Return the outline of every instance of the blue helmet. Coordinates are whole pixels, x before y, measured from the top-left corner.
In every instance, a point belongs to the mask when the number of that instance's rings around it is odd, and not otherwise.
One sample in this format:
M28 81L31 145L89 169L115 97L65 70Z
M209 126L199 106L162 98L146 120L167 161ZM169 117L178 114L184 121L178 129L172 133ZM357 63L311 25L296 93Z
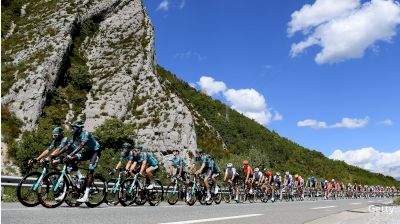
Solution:
M52 132L53 135L59 135L63 136L64 135L64 131L61 127L57 127L53 129Z

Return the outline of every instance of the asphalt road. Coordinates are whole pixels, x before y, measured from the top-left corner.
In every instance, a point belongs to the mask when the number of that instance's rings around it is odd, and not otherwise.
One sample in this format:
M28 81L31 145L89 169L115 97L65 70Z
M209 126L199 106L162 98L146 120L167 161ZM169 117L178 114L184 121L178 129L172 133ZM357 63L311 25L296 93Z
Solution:
M25 207L18 203L1 203L1 224L22 224L26 223L33 224L53 223L68 224L77 224L122 223L126 224L131 223L138 223L142 224L153 223L175 224L194 223L227 223L231 224L238 223L283 223L287 224L296 223L303 223L318 219L345 211L353 211L373 205L377 205L393 201L390 199L359 199L355 200L345 199L347 200L323 201L285 202L269 203L249 203L237 204L234 202L227 204L223 202L219 205L204 206L197 203L190 207L183 203L172 206L164 202L158 206L152 207L148 205L142 206L123 207L119 206L113 207L109 207L105 204L98 208L88 208L83 205L77 208L71 208L64 204L60 207L53 209L49 209L39 206L32 208Z

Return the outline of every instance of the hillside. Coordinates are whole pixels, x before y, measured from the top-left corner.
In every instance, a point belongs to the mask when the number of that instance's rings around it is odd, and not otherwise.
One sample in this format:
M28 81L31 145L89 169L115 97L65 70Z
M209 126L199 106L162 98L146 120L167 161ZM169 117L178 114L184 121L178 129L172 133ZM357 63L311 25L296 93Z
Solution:
M106 169L114 166L119 155L118 149L123 141L137 142L153 153L162 163L167 164L174 148L179 148L187 161L198 145L216 158L221 167L231 161L238 167L243 159L248 159L255 166L272 168L275 172L289 170L307 177L312 174L316 176L369 184L400 185L393 178L371 173L343 162L330 160L319 152L306 149L268 129L193 88L170 72L157 65L154 44L154 29L142 0L50 0L45 2L37 0L6 0L2 4L1 111L2 155L13 161L23 173L27 171L25 161L45 150L51 138L51 130L56 126L63 126L69 136L69 124L77 119L85 120L85 130L94 132L104 149L98 171L106 173ZM2 174L15 173L11 162L9 168L2 166Z
M198 145L205 148L210 154L214 155L222 166L231 160L238 167L243 159L248 159L254 167L270 168L274 171L280 171L281 173L288 169L292 174L297 173L307 177L311 175L333 179L342 180L346 182L369 184L400 185L394 178L380 174L372 173L357 167L349 165L341 161L335 161L327 158L321 153L317 151L307 149L286 138L279 136L277 132L272 132L263 126L239 113L229 108L219 100L215 100L203 93L195 89L172 73L159 66L157 69L158 74L170 89L180 96L192 111L196 111L218 132L222 139L225 146L221 145L219 139L212 137L216 135L208 132L208 127L200 122L196 122L196 130L198 141Z

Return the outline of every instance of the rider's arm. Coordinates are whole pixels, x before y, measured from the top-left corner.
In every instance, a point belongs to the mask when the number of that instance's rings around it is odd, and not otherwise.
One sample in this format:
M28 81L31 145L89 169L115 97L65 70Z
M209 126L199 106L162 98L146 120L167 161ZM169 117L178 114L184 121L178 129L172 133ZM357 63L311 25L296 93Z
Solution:
M139 173L142 174L143 174L144 170L145 169L147 164L147 160L144 160L141 165L141 168Z
M36 159L36 160L40 160L48 155L49 151L48 149L44 150Z
M180 160L180 163L178 176L182 177L180 176L182 176L183 164L182 160Z
M87 142L88 141L82 141L78 147L71 153L70 152L69 156L73 156L78 153L78 152L82 150L82 149L85 145Z
M248 169L247 172L246 177L246 181L244 182L248 182L248 181L250 174L250 169Z
M228 173L226 169L224 177L224 183L226 181Z
M190 165L190 168L189 173L193 173L192 172L195 168L195 164L194 163Z
M205 162L203 163L202 164L200 168L197 172L201 173L205 167L206 166Z

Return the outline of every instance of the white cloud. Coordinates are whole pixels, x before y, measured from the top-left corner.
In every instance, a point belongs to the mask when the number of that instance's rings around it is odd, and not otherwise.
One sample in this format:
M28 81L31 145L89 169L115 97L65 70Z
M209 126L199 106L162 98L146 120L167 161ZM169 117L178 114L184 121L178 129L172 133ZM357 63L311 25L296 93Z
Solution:
M351 129L356 128L360 128L364 127L368 124L369 120L368 116L363 119L349 118L342 118L342 121L331 126L333 128L347 128Z
M297 126L302 127L310 127L316 129L327 128L327 126L326 122L322 122L315 120L309 119L305 119L307 120L299 121L297 122Z
M217 94L226 90L226 86L224 82L220 81L216 81L211 77L206 76L202 76L197 84L199 85L201 89L205 91L206 93L207 94L211 96Z
M393 122L389 119L388 119L378 122L378 125L384 125L389 126L393 125Z
M169 1L167 0L163 0L158 6L156 10L159 11L157 10L161 10L168 11L169 7Z
M391 176L396 177L400 177L400 150L393 152L381 152L372 147L363 148L354 150L343 151L339 149L334 151L328 158L344 161L349 164L357 166L361 168Z
M304 30L303 32L307 33L307 31L313 27L321 24L343 15L347 15L354 9L360 5L360 0L335 0L333 3L332 0L318 0L312 5L306 4L298 11L296 11L291 15L292 19L289 23L288 34L292 35L298 31Z
M272 116L271 108L270 110L266 103L264 96L255 90L253 89L227 89L225 83L221 81L215 81L214 78L206 76L202 76L197 84L203 92L211 96L221 93L223 93L223 96L227 102L231 105L231 108L254 120L263 125L267 125L272 121L279 121L283 119L283 116L278 112L274 110L274 116Z
M342 118L341 122L337 122L336 124L330 125L323 121L319 121L311 119L307 119L302 121L298 121L296 126L303 127L310 127L314 129L336 128L349 128L347 129L361 128L365 127L369 122L369 118L367 117L366 117L362 119L352 118L348 118L344 117L346 118Z
M224 94L226 100L233 106L231 107L246 116L255 120L261 124L266 124L270 123L272 119L272 115L270 111L267 107L264 96L253 89L241 89L237 90L233 89L228 89Z
M372 47L379 41L390 41L392 37L396 35L396 28L400 23L400 4L392 0L372 0L360 5L360 1L352 0L338 0L334 1L328 0L318 0L312 5L306 5L300 10L293 13L292 18L288 25L288 32L289 36L298 31L303 31L307 36L306 40L293 44L290 53L292 57L295 57L309 47L314 45L318 45L322 47L322 51L317 54L315 61L319 64L340 62L346 59L357 58L361 58L368 47Z
M272 120L275 121L279 121L283 120L283 117L279 112L275 111L274 116Z

